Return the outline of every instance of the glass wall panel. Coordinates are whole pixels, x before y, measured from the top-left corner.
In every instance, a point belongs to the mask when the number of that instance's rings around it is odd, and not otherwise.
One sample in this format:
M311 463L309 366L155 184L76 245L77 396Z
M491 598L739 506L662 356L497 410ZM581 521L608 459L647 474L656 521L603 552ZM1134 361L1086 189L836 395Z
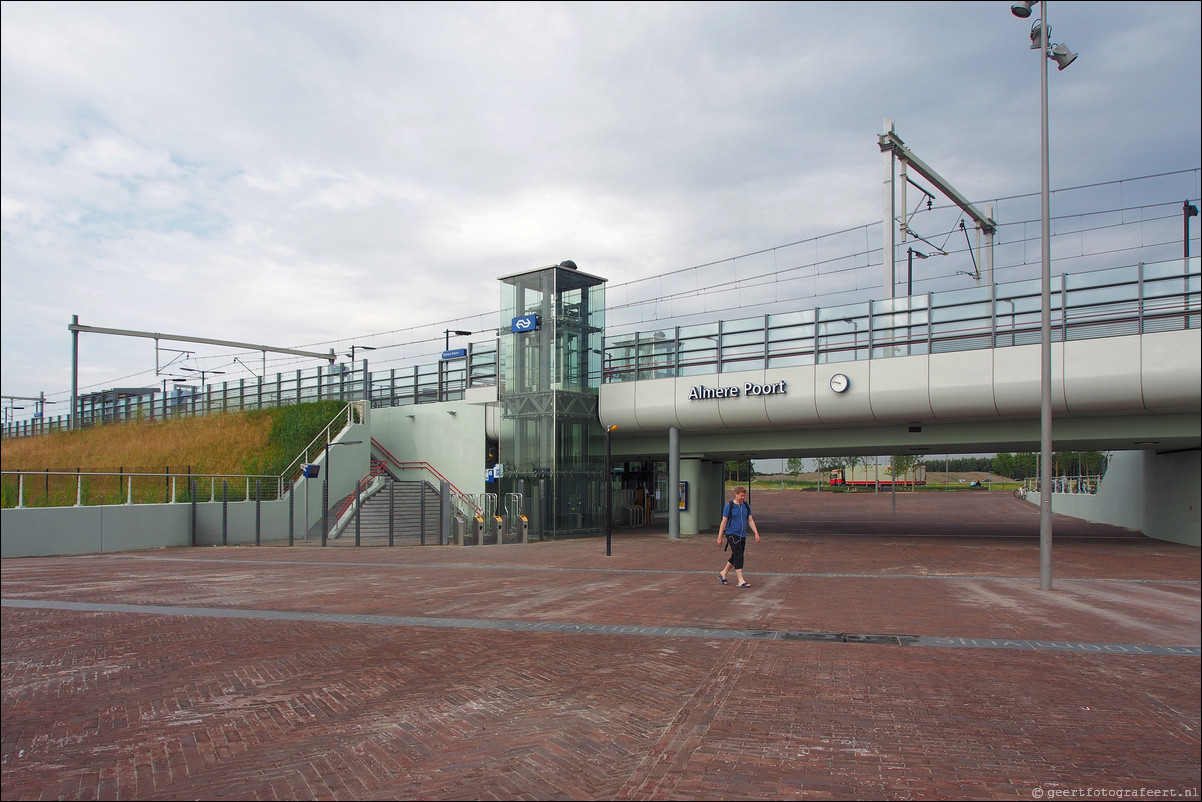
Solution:
M604 336L604 280L561 265L502 278L502 317L500 329L500 382L498 395L501 411L500 463L502 467L499 493L520 494L526 501L532 539L553 539L578 533L596 532L602 525L598 500L602 497L604 440L597 414L597 395L602 376ZM625 346L612 353L611 365L625 361Z

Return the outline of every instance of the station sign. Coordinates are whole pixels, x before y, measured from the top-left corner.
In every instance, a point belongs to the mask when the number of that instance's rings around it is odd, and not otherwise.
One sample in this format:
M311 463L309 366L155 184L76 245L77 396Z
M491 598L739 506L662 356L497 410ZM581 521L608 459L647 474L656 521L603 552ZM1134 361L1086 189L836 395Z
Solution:
M442 352L441 358L444 360L448 360L462 358L466 358L467 354L467 348L461 348L459 349L453 349Z
M787 387L786 382L782 380L769 384L763 384L747 382L741 388L737 385L731 385L720 387L706 387L701 384L690 389L689 400L710 400L714 399L776 395L786 395Z
M523 333L537 330L541 328L541 316L536 314L513 318L511 322L511 332L516 333Z

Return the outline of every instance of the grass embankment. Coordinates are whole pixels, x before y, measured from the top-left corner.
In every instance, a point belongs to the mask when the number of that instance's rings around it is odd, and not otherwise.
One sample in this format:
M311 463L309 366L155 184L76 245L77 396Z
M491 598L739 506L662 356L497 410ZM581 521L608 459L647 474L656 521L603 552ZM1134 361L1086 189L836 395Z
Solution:
M243 412L169 419L165 421L112 424L79 431L59 432L37 437L6 439L0 452L0 463L5 471L39 471L119 474L115 479L90 479L87 504L122 503L128 495L127 474L220 475L279 475L345 406L344 402L326 401ZM27 476L23 503L27 506L74 504L77 486L73 477L48 477L42 482ZM164 501L171 490L166 478L139 481L133 487L136 502ZM17 487L16 476L3 477L3 506L15 506Z

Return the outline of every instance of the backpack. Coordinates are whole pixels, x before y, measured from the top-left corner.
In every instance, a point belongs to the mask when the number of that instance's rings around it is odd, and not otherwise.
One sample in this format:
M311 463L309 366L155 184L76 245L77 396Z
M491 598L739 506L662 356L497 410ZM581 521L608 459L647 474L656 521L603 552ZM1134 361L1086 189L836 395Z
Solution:
M752 514L749 502L743 502L741 506L731 499L724 505L721 518L730 519L730 523L733 523L733 513L741 507L742 517L742 525L741 530L738 536L746 537L748 529L748 520Z

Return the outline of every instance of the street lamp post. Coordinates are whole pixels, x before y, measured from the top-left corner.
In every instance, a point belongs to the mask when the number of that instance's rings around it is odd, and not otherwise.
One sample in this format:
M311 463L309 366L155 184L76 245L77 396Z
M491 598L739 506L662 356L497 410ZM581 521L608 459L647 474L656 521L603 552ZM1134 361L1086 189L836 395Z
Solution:
M907 297L912 296L913 274L913 260L916 257L922 260L929 258L928 254L916 250L908 247L907 252L908 258L907 281Z
M603 506L604 524L606 536L606 555L611 557L612 553L611 537L612 533L612 491L611 468L611 433L618 428L616 424L605 428L605 452L603 482L604 501Z
M1049 130L1047 60L1056 60L1059 71L1064 69L1077 58L1063 44L1050 44L1050 27L1047 23L1048 1L1043 0L1041 17L1031 29L1031 48L1040 51L1041 151L1041 359L1040 402L1040 588L1049 591L1052 587L1051 555L1052 539L1052 472L1051 325ZM1012 13L1023 20L1031 15L1033 7L1039 0L1012 3Z
M444 351L449 351L449 339L451 335L462 336L469 336L474 332L463 330L452 330L448 329L444 331L445 338L444 345Z
M376 350L376 347L362 345L352 344L350 348L351 349L347 356L349 356L352 366L355 361L356 350L363 351L369 351Z

